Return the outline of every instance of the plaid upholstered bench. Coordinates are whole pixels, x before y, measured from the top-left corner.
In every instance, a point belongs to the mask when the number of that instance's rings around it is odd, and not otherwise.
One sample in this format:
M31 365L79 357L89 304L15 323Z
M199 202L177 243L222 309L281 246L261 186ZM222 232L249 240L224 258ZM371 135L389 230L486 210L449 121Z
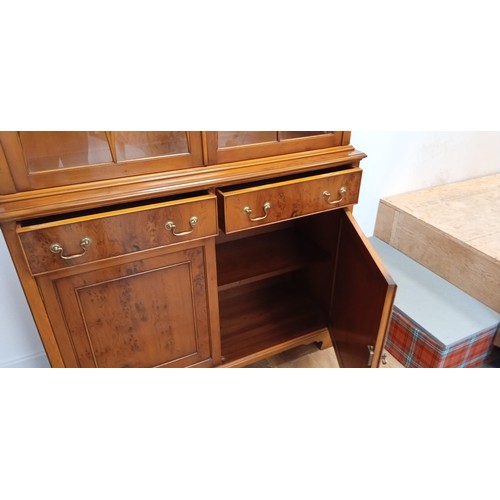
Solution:
M378 238L374 237L369 239L387 267L398 286L390 325L385 345L385 349L405 367L480 367L491 350L494 337L500 326L500 315L474 298Z

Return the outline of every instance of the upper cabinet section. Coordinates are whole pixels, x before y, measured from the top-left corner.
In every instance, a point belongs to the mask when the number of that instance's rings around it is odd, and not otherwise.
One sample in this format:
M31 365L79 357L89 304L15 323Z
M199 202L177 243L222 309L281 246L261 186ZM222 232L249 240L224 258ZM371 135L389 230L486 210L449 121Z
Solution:
M356 167L365 155L354 150L350 142L350 132L312 131L68 131L9 131L0 133L0 220L10 218L15 209L18 216L34 211L65 210L75 203L89 207L106 200L111 202L126 193L131 199L142 199L174 190L205 189L220 185L226 178L245 182L271 176L273 172L285 175L340 165L350 168Z
M299 156L341 151L350 147L350 132L324 132L319 131L297 132L252 131L248 132L96 132L73 131L56 132L0 132L0 195L46 188L52 188L152 174L167 174L174 171L176 176L184 170L187 175L196 174L196 167L215 165L295 154Z
M310 131L284 131L221 131L217 132L206 132L205 135L207 156L209 164L213 164L255 159L270 156L306 152L349 145L350 137L350 132Z
M83 131L45 132L0 132L0 140L4 157L9 166L11 181L18 191L69 185L100 180L111 179L190 168L203 165L202 132L87 132Z

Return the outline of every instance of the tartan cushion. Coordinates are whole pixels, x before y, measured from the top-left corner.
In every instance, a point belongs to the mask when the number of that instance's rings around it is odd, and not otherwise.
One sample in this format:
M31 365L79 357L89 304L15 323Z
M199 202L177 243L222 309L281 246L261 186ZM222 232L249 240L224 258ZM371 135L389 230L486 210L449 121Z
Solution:
M385 346L388 352L406 367L434 368L441 367L480 367L491 350L497 327L474 334L453 344L445 345L428 332L415 323L406 315L395 306L394 306Z

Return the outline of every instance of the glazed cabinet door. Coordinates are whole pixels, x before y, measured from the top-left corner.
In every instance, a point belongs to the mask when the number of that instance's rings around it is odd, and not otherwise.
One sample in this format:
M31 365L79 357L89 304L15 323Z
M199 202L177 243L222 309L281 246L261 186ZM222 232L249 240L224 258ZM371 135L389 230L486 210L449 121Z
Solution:
M201 132L153 131L132 132L127 131L23 131L21 132L0 132L0 140L13 180L18 191L59 186L138 175L156 173L195 167L203 164Z
M351 213L345 210L340 218L338 248L336 256L333 293L329 316L329 327L332 340L340 365L344 367L375 367L379 365L386 333L389 323L396 289L396 285L385 269L383 264L360 229Z
M215 164L260 158L271 156L310 151L349 145L350 137L350 132L315 131L218 131L218 132L204 132L208 162L210 164Z
M185 367L198 364L209 366L220 362L220 348L217 344L218 334L217 303L212 291L215 280L204 263L213 258L214 248L213 238L201 243L188 243L168 252L153 249L140 259L133 255L116 260L112 259L107 265L91 263L38 276L37 280L66 367Z

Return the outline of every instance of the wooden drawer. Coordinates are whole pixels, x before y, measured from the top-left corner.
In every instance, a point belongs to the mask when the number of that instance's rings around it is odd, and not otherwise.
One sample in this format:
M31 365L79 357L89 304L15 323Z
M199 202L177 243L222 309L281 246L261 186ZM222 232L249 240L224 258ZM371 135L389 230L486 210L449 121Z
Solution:
M216 190L219 202L219 226L227 233L248 229L261 225L275 223L294 218L339 208L357 203L362 173L361 169L357 168L306 176L298 176L282 180L243 186L223 188Z
M180 197L174 197L147 204L143 202L117 206L105 211L88 211L70 214L64 217L39 219L25 222L19 225L17 231L32 273L36 274L107 258L206 237L217 235L217 212L215 195L204 192Z

